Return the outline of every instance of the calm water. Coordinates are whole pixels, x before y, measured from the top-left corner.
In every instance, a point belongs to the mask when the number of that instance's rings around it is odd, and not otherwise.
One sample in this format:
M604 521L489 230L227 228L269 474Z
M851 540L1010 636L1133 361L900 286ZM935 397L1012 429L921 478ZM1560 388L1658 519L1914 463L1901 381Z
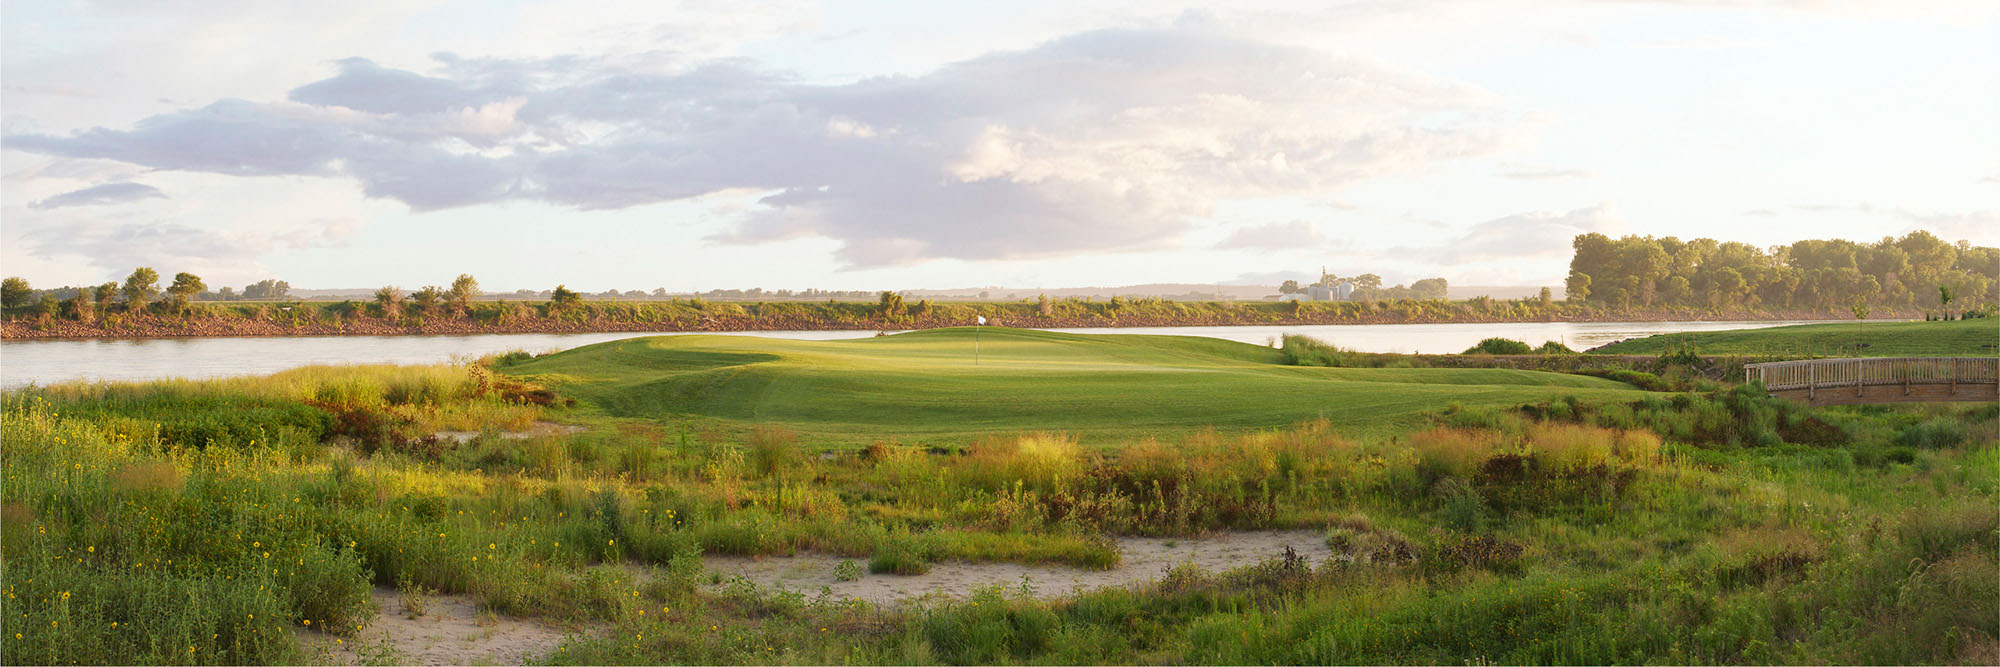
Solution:
M630 337L685 334L639 333L596 333L588 334L496 334L453 336L361 336L29 341L0 343L0 388L75 380L145 380L172 377L196 378L266 374L310 364L385 363L434 363L519 349L540 353ZM1504 337L1538 345L1551 339L1580 350L1624 339L1663 333L1770 327L1805 322L1799 321L1741 322L1532 323L1090 328L1052 330L1088 334L1121 333L1207 336L1257 344L1267 344L1285 333L1300 333L1359 351L1446 353L1460 352L1486 337ZM729 333L803 340L831 340L874 336L874 331L777 331Z

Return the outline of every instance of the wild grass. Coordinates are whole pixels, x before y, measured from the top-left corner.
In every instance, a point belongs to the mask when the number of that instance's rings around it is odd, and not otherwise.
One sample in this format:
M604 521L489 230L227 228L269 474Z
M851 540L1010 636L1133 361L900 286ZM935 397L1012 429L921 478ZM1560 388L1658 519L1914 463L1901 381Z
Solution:
M489 612L542 617L581 631L546 660L559 663L867 663L1990 662L2000 624L1991 582L2000 574L1999 410L1986 406L1806 409L1735 391L1633 398L1626 392L1433 407L1419 427L1381 435L1323 418L1264 428L1192 429L1096 446L1063 429L1032 429L914 446L886 439L859 451L781 425L703 433L671 418L607 418L595 407L515 401L465 368L403 373L364 368L315 370L288 381L69 386L8 394L0 403L0 663L304 663L296 632L351 633L377 614L370 587L397 587L419 608L432 596L468 596ZM1042 600L1012 585L918 606L886 608L705 583L703 554L779 555L811 550L851 558L838 576L918 575L977 560L1117 568L1116 535L1176 536L1285 528L1318 530L1338 555L1323 564L1281 557L1226 573L1177 568L1152 587ZM501 438L498 425L470 441L368 445L347 431L301 417L329 405L367 406L420 428L431 413L583 421L587 432ZM177 424L211 424L201 447L172 435Z

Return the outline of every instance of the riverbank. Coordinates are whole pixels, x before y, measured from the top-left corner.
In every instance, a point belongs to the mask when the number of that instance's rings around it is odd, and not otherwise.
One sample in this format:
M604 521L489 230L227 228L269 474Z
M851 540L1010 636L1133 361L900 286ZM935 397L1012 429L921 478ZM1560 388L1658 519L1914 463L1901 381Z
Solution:
M373 304L206 305L190 316L118 313L90 323L56 316L30 316L0 323L0 340L143 339L234 337L620 333L635 332L821 331L897 331L962 326L982 316L993 326L1046 329L1135 327L1284 326L1471 323L1853 320L1845 311L1817 310L1772 311L1671 309L1611 310L1564 303L1474 301L1432 301L1292 303L1252 302L1116 302L1064 301L1045 303L918 304L895 316L876 304L787 302L744 304L719 304L695 302L593 303L551 314L546 304L478 303L465 313L389 318L368 312ZM1921 317L1920 311L1876 313L1878 319Z

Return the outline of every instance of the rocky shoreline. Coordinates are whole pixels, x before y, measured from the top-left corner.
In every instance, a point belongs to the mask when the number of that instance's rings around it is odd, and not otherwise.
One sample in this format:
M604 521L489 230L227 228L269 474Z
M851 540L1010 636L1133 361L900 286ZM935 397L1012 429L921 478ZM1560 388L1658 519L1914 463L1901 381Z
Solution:
M317 321L277 318L127 316L111 327L62 319L23 318L0 323L0 340L163 339L217 337L355 336L608 333L615 332L694 332L852 330L900 331L970 325L965 317L914 317L901 320L834 318L802 313L774 313L766 315L717 315L693 321L626 321L604 317L576 320L531 317L500 324L466 317L433 317L419 323L398 323L368 316ZM1607 312L1541 318L1413 315L1392 312L1354 313L1305 313L1303 318L1247 309L1233 313L1204 313L1194 316L1121 315L1057 316L1012 313L988 315L989 325L1029 328L1067 328L1403 324L1545 322L1741 321L1776 320L1852 320L1827 311L1688 313L1684 312L1622 313ZM1884 313L1876 319L1900 319L1908 313Z

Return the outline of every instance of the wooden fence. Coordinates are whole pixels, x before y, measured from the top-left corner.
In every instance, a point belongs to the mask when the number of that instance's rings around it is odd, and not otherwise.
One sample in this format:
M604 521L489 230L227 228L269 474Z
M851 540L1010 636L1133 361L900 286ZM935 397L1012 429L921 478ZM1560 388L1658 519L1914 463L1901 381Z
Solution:
M1750 364L1745 366L1745 382L1761 381L1768 392L1775 396L1803 399L1817 405L1886 402L1912 402L2000 400L2000 358L1904 358L1821 359Z

